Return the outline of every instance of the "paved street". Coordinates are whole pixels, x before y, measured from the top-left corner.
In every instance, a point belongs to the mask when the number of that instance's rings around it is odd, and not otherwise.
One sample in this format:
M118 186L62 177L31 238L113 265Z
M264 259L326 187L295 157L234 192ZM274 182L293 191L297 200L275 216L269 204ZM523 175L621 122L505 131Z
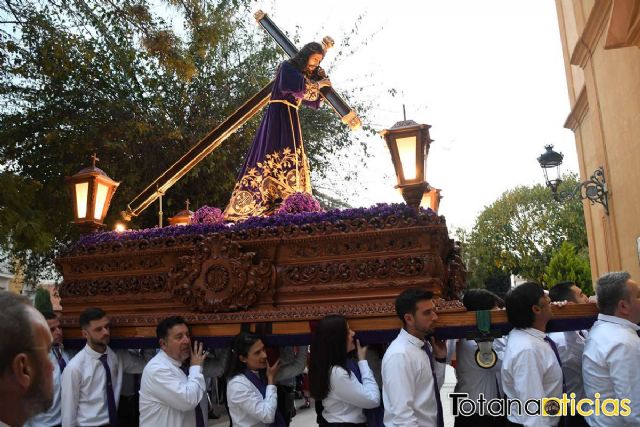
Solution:
M454 421L448 397L448 394L452 392L456 382L453 368L451 366L447 366L445 382L441 390L441 395L445 417L445 427L453 427ZM315 412L312 404L312 408L299 410L298 413L291 423L291 427L310 427L317 426ZM211 427L227 427L229 424L228 419L226 416L216 420L210 420L209 425ZM297 407L301 406L303 401L299 400L297 403Z

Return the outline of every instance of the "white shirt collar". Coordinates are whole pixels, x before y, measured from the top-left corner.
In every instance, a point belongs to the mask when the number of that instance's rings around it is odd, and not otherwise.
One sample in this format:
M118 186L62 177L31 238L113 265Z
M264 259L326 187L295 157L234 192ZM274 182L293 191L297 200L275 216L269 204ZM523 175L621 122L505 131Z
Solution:
M164 350L160 350L159 353L160 354L165 358L173 365L179 368L181 368L183 363L180 362L169 356Z
M614 323L622 326L631 328L635 331L640 331L640 326L637 325L626 319L616 316L601 314L598 315L598 320L603 322Z
M101 356L108 353L108 346L105 352L106 353L101 353L97 352L90 347L88 343L85 346L85 350L89 356L90 356L95 359L100 359Z
M399 335L401 336L410 343L419 348L421 348L425 345L425 341L417 337L416 337L409 333L403 328L402 328Z
M546 334L543 332L537 329L533 328L526 328L522 329L517 329L527 334L539 339L543 340L546 338Z

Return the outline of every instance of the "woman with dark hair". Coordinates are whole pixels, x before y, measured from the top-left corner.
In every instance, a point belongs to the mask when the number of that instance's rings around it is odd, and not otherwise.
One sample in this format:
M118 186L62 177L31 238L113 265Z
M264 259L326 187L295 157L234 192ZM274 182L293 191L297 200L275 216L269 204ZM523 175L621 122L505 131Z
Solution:
M280 64L278 68L271 96L267 110L263 117L234 189L229 203L224 212L225 219L231 221L240 221L252 216L264 216L273 214L285 198L296 192L311 193L311 187L308 162L304 149L298 111L302 103L316 109L320 106L320 89L332 85L319 65L326 51L321 44L313 42L307 44L291 59Z
M265 426L284 427L286 423L282 415L277 410L277 395L275 380L279 367L279 361L270 366L268 362L264 344L258 336L246 332L242 332L234 338L232 349L232 355L227 373L229 379L227 387L227 398L230 417L234 427L261 427Z
M372 372L365 359L366 347L360 346L359 341L353 339L355 334L349 327L345 318L338 315L329 315L320 321L316 328L310 351L311 356L309 370L310 389L311 395L316 400L316 411L318 415L318 423L321 427L328 426L367 426L367 415L362 411L377 408L380 404L380 392ZM347 355L356 349L358 360L357 364Z

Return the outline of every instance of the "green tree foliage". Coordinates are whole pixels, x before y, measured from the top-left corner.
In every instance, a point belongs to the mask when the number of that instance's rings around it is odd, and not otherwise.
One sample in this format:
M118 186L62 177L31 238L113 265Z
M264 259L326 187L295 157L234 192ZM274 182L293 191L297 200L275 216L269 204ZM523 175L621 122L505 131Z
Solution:
M544 271L554 254L566 240L579 250L587 250L587 241L584 220L582 202L578 201L559 203L553 199L548 188L541 185L530 187L521 186L506 192L496 201L480 213L464 247L467 266L471 274L469 281L477 287L490 282L502 283L505 275L515 274L529 280L544 282ZM574 188L578 182L575 176L566 176L560 190Z
M42 313L53 312L53 308L49 291L46 289L41 287L36 290L34 304L35 308Z
M588 254L583 251L577 251L575 246L568 242L563 242L558 251L555 252L544 272L544 280L549 286L562 281L573 281L582 289L585 294L590 295L594 294L593 290L591 272Z
M154 3L143 0L0 0L0 194L0 249L24 262L27 280L33 282L44 266L50 266L56 250L74 239L70 198L63 180L88 164L91 153L98 153L100 167L121 184L116 193L106 222L111 225L125 205L199 140L274 77L276 67L285 57L273 41L253 22L250 0L160 0ZM260 118L259 114L173 187L164 199L164 212L170 216L182 208L187 197L195 208L204 204L225 207ZM326 106L317 112L301 111L301 119L312 170L321 177L330 159L347 148L362 145ZM369 107L356 102L357 86L338 88L362 116ZM148 208L134 223L140 228L157 224L156 206Z

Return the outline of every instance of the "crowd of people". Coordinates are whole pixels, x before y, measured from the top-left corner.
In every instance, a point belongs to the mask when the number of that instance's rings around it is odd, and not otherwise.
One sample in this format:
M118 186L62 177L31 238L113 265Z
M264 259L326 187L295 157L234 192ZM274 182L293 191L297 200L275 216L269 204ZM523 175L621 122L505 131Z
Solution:
M158 349L141 351L115 350L110 347L110 322L106 312L98 308L87 308L78 319L86 345L74 355L63 347L63 333L57 315L38 312L26 297L0 291L0 426L168 426L205 427L208 417L208 378L226 377L226 401L232 426L288 426L295 414L294 398L295 380L308 364L309 390L315 402L317 424L324 427L445 426L440 392L447 363L454 366L457 378L454 404L455 426L640 426L640 374L635 366L640 354L640 288L625 271L602 275L595 286L599 315L591 329L546 334L547 324L552 318L551 304L588 303L588 297L572 282L562 282L545 291L538 283L528 282L511 289L503 300L485 289L468 289L462 301L468 310L480 312L504 307L512 330L507 336L493 340L496 363L492 367L478 364L478 343L472 339L440 340L432 337L437 316L431 292L421 289L406 289L396 299L396 312L403 326L396 338L385 348L372 352L360 343L345 317L331 314L316 324L309 353L306 347L267 348L261 335L244 331L235 337L229 350L217 350L210 355L201 342L192 339L188 323L180 316L171 316L157 324ZM123 416L124 396L136 395L135 421ZM125 393L124 379L131 374L139 374L139 393Z

